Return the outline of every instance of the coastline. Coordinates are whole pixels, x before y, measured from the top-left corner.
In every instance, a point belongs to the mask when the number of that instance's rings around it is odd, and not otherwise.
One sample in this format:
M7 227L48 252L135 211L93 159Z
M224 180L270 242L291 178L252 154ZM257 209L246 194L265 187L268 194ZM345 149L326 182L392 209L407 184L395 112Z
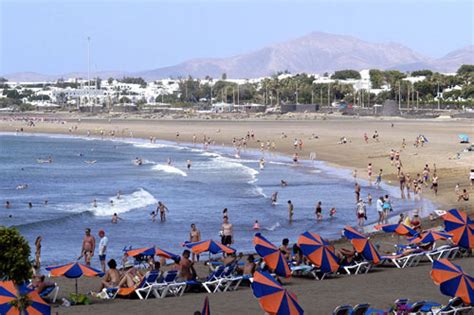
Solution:
M295 121L285 122L282 126L280 121L269 122L262 126L254 121L242 125L242 121L230 121L214 123L207 121L143 121L132 123L128 121L109 122L105 119L98 121L69 121L64 124L56 123L36 123L36 127L26 127L24 122L8 122L0 120L0 130L14 132L16 128L23 127L25 132L55 134L86 137L88 128L94 136L100 135L101 128L107 132L111 130L134 130L134 138L148 139L152 135L172 143L191 144L194 131L200 140L205 132L214 138L217 145L230 145L233 136L244 136L252 124L256 136L264 140L273 139L277 142L276 153L285 155L291 161L293 139L300 136L306 143L300 158L307 158L312 151L317 152L317 159L332 167L342 169L349 174L354 168L358 169L359 178L365 178L365 164L369 158L375 165L388 170L390 164L384 152L392 144L398 142L398 135L381 143L371 143L364 147L359 135L369 129L357 120L358 126L350 129L357 129L352 142L345 145L336 144L340 130L337 125L314 126L312 121ZM446 303L447 299L432 282L429 276L430 264L423 264L419 267L406 269L382 268L365 275L339 277L316 282L308 279L294 278L287 284L288 289L296 293L307 314L328 314L339 304L369 303L374 307L387 307L397 298L408 296L412 299L431 300ZM141 312L152 312L159 308L162 313L188 314L201 307L205 294L186 293L183 297L177 298L155 299L144 301L122 299L110 301L94 299L92 306L54 307L52 312L57 311L62 314L84 314L88 313L115 314ZM438 163L440 172L442 169L441 183L452 183L459 180L458 174L463 174L465 165L444 163L432 158L433 153L448 157L458 145L446 145L446 138L441 143L431 142L435 148L419 149L413 154L413 147L404 159L407 168L413 169L422 168L426 160ZM242 288L237 291L221 294L210 295L211 308L215 313L240 314L244 312L251 314L262 313L249 288ZM453 186L440 186L440 194L443 198L435 198L430 190L423 195L446 209L451 206L462 207L472 214L472 201L465 203L459 203L453 200ZM397 241L392 235L379 233L371 238L380 246L380 253L387 253L393 251L393 243ZM74 283L70 279L54 278L61 287L60 298L65 297L74 290ZM97 289L99 279L88 278L80 280L81 294ZM440 134L445 133L445 125L431 122L421 122L421 129L435 123L434 131ZM467 272L474 272L472 258L455 261L464 267ZM200 263L197 267L198 274L202 277L207 274L207 267ZM422 223L424 228L441 224L439 219L432 222L426 220ZM308 140L315 128L321 136L319 140ZM393 173L387 172L384 176L387 185L391 184ZM347 244L342 238L334 242L336 249ZM258 144L255 140L249 147L258 151ZM77 125L79 130L69 133L68 128ZM278 138L283 130L289 137L285 139ZM468 176L459 181L466 187ZM411 135L410 131L401 133L408 139ZM377 121L376 127L380 133L381 122ZM468 155L465 159L472 165L472 160ZM180 131L180 137L176 140L176 131ZM370 152L365 152L367 148L371 148Z

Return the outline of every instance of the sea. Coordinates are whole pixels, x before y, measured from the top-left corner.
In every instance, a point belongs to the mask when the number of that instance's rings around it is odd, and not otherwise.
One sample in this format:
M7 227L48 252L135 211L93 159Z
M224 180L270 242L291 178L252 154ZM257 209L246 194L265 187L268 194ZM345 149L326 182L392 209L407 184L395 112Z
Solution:
M34 242L37 236L42 236L42 266L58 264L75 261L79 255L85 228L91 228L94 236L102 229L109 239L107 257L118 259L122 257L124 249L154 246L179 254L183 251L182 243L189 240L190 225L195 222L203 238L219 241L224 208L228 208L228 215L234 229L234 249L245 253L253 251L254 222L258 220L263 235L278 246L284 238L289 238L291 243L296 242L299 235L306 231L315 232L328 239L340 238L342 228L347 225L356 225L354 183L350 170L331 167L320 161L301 161L295 166L290 157L257 150L242 150L238 158L233 148L218 146L205 148L201 145L182 144L166 141L151 142L143 139L109 139L60 135L0 133L0 225L16 227L29 242L34 256ZM386 194L390 194L394 210L391 214L395 220L399 213L416 210L426 214L435 209L435 205L426 199L419 201L399 199L399 188L384 184L379 189L363 180L358 180L362 187L362 198L366 199L368 192L374 197L373 205L367 207L369 225L377 221L375 198ZM169 208L166 222L152 222L150 213L156 209L159 200ZM315 204L322 201L323 221L317 222L315 216ZM294 204L294 222L288 223L288 199ZM278 203L272 207L271 198L272 192L278 192ZM112 224L111 219L115 212L122 219L116 224ZM334 206L337 212L334 217L329 218L329 210ZM259 159L263 156L266 162L262 170L259 166ZM144 163L139 166L133 162L138 156ZM99 267L97 252L92 264ZM280 183L282 179L288 183L288 187L281 187ZM192 161L192 167L187 169L187 159ZM6 200L10 202L11 208L5 209ZM44 163L50 156L53 163Z

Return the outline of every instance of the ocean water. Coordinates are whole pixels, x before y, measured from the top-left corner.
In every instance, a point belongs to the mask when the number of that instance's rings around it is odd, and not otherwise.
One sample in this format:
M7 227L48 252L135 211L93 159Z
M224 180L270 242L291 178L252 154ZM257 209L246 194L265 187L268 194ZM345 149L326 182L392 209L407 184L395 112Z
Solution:
M303 161L295 167L289 157L265 153L266 166L261 170L257 161L263 153L249 150L241 152L241 157L237 159L232 148L216 147L204 150L201 145L183 145L162 141L154 144L138 139L102 139L53 135L40 135L1 133L0 138L0 225L16 226L30 243L34 253L34 240L39 234L43 237L42 266L73 261L79 256L85 227L90 227L98 240L97 231L103 228L109 238L108 257L118 259L122 256L124 247L158 246L179 254L183 249L181 244L189 238L190 223L195 223L201 231L202 238L218 240L223 208L229 208L230 222L234 224L235 248L239 251L252 252L253 222L260 221L262 234L278 245L285 236L295 243L299 234L307 230L313 231L329 239L338 238L344 225L356 225L355 211L354 182L349 170L331 168L318 161ZM391 196L395 217L400 212L421 208L426 212L433 210L435 205L426 200L416 202L397 199L399 193L397 188L384 184L380 190L361 180L363 199L370 192L374 199L387 193ZM158 201L165 203L169 209L166 222L152 222L150 216ZM316 201L322 201L324 220L316 223L314 211ZM287 199L292 201L295 207L293 224L288 223ZM375 222L377 218L375 203L368 207L368 224ZM278 205L272 207L270 197L275 190L279 193ZM111 224L112 213L118 213L122 220L117 224ZM333 219L328 217L330 207L336 207L337 213ZM38 163L37 159L47 159L49 155L53 158L53 163ZM142 166L133 165L133 160L140 156L144 162ZM289 182L287 187L280 187L281 178ZM192 168L187 170L186 160L192 160ZM7 200L13 205L9 210L4 207ZM27 189L16 189L18 185L28 184ZM98 259L95 255L93 264L98 266ZM93 199L97 199L97 207L93 207ZM169 157L172 165L166 164ZM117 199L118 190L122 196ZM31 209L27 202L34 204Z

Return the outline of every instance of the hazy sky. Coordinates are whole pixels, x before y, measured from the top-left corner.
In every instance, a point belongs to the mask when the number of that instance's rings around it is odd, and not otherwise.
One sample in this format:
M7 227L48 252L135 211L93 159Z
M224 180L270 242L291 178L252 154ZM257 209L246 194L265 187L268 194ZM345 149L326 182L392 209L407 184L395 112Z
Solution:
M48 1L0 0L0 74L28 71L53 74L75 71L87 71L87 36L91 37L92 71L114 70L135 71L151 69L178 63L187 59L199 57L224 57L257 49L269 44L301 36L314 31L353 35L368 41L387 42L391 41L403 44L421 53L434 57L439 57L455 49L474 44L474 1L437 0L362 1L350 0L302 1L238 0L189 1L180 0L158 1L145 0Z

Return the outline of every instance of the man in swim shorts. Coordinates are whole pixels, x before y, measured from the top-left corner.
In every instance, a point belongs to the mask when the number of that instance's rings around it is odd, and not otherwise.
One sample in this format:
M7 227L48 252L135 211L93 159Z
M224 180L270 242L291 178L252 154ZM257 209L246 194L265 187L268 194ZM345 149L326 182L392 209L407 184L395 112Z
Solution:
M92 257L94 254L96 242L94 237L91 234L91 230L90 228L86 228L85 233L83 240L81 252L81 256L77 259L84 257L85 264L89 266L90 266L90 262Z

